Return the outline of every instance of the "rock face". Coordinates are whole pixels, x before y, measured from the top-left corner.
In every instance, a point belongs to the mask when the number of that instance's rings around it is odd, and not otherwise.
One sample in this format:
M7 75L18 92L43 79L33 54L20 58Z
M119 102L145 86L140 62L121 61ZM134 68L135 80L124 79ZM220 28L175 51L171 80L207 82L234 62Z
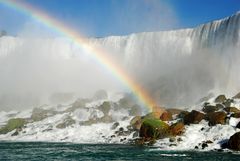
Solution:
M140 137L142 137L148 139L148 138L151 139L158 139L163 138L169 135L169 125L162 121L157 119L145 119L142 124L142 125L140 129Z
M238 132L236 133L230 137L229 141L228 142L228 147L233 150L238 150L239 152L240 148L240 132Z
M142 117L140 116L135 116L130 122L130 124L134 130L140 130L142 123Z
M50 109L46 110L41 108L34 108L32 112L31 119L34 121L40 121L50 116L56 115L58 113L55 111Z
M206 118L209 122L209 125L212 126L216 125L217 124L224 124L226 123L226 119L227 115L225 112L215 112L211 113L208 113L206 117Z
M225 95L218 95L220 96L216 97L215 102L218 103L222 103L227 100L227 99Z
M13 130L22 128L26 123L26 120L22 118L15 118L8 120L7 124L3 127L0 129L0 134L7 134L9 132L13 131Z
M181 122L177 122L179 123L176 123L170 126L170 131L171 135L176 136L177 135L181 135L183 133L184 129L184 124Z
M193 110L189 113L190 114L185 115L183 119L185 125L186 123L186 125L193 124L197 124L204 119L205 115L203 113Z
M76 123L76 121L74 120L69 116L63 120L63 122L57 125L56 128L62 129L72 125Z
M104 115L108 115L109 112L111 108L111 103L107 101L104 101L106 102L102 102L104 103L98 107L100 111L101 110L104 114Z

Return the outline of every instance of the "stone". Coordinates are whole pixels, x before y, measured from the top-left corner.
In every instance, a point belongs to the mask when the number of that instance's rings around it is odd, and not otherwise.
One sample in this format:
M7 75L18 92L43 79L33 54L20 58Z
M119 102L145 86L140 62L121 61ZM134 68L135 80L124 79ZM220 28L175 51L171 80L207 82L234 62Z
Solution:
M76 121L74 120L69 116L65 118L62 123L60 123L55 127L61 129L62 129L70 126L76 123Z
M171 113L171 115L177 115L181 113L182 111L183 113L183 110L177 109L167 109L165 110L169 113Z
M171 113L167 112L163 112L163 113L160 117L161 120L164 121L171 121L173 118Z
M104 114L104 115L108 115L109 112L111 108L111 103L107 101L104 102L98 107L100 111L101 110Z
M144 117L144 119L160 119L160 118L162 114L161 112L153 112L146 114Z
M179 113L177 117L178 118L179 118L183 119L186 115L190 113L191 112L185 111L183 111Z
M112 130L116 129L119 125L118 121L117 123L116 121L111 127Z
M164 138L168 136L169 136L169 125L162 121L158 119L145 119L142 124L142 125L140 129L140 134L139 132L140 137L146 138L157 139Z
M7 134L7 133L12 131L16 129L20 129L27 123L25 119L21 118L13 118L9 120L8 120L7 124L3 127L0 129L0 134Z
M202 111L206 113L209 113L214 112L220 109L216 106L211 105L208 105L204 106L204 107Z
M217 98L216 96L215 103L222 103L227 100L226 96L224 95L219 95Z
M240 99L240 92L236 94L233 98L234 99Z
M236 128L240 129L240 122L238 122L238 125L237 123Z
M185 127L183 123L182 122L178 122L170 126L170 131L171 135L176 136L177 135L181 135L184 131L184 127Z
M185 122L183 123L187 125L192 124L197 124L204 119L205 115L202 113L198 111L192 110L191 112L184 116L183 121Z
M227 99L226 101L222 103L225 107L231 107L231 104L235 101L232 99Z
M236 113L231 114L231 117L238 118L240 118L240 112Z
M240 110L235 107L227 107L223 109L225 110L225 111L229 113L240 113Z
M141 124L142 126L142 121L143 121L141 116L135 116L130 122L130 124L133 128L135 130L140 130Z
M209 122L209 126L213 126L217 124L222 124L222 125L226 124L226 120L227 114L225 112L221 111L222 112L218 112L208 113L206 116L206 118Z
M229 142L228 140L228 145L229 149L235 150L239 151L240 149L240 132L238 132L236 133L230 137Z

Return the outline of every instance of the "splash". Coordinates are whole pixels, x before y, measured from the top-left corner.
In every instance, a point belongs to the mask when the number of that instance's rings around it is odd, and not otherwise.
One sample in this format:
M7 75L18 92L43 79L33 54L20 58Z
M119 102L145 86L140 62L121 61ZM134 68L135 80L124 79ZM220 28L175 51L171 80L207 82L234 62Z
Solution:
M89 56L93 59L101 66L112 74L114 77L127 86L127 87L136 97L141 103L142 105L150 110L153 110L153 107L156 107L156 103L144 89L143 87L139 85L136 81L132 79L126 71L125 71L119 66L117 64L114 60L106 56L106 51L98 47L90 45L85 37L80 33L73 30L63 23L52 17L45 12L35 7L21 1L12 0L6 1L0 0L0 3L4 4L9 7L30 16L37 20L48 27L49 28L59 33L67 38L72 41L80 48Z

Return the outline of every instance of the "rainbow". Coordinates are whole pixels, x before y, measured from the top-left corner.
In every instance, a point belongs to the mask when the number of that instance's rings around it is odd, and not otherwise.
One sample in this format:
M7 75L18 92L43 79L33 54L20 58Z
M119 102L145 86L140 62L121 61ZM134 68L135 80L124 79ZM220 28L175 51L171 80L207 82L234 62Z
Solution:
M98 47L89 45L88 41L83 35L78 32L75 31L60 21L59 21L45 12L25 2L18 0L0 0L0 4L1 3L7 6L25 14L30 16L43 24L49 28L59 33L74 42L79 47L83 50L92 58L98 63L105 68L114 76L130 89L130 91L134 93L134 94L144 107L146 107L151 111L154 107L158 107L156 103L144 89L135 81L128 75L126 71L125 71L116 64L113 60L106 56L105 51L102 49Z

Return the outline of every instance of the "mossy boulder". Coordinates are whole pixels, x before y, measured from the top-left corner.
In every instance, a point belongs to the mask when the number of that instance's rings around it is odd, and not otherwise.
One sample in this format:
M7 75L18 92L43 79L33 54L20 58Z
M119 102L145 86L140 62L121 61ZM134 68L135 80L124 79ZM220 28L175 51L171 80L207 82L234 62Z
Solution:
M227 99L225 95L220 95L216 97L215 102L218 103L222 103L226 101Z
M141 126L139 135L140 137L148 139L148 138L155 139L165 138L165 137L169 136L169 125L162 121L158 119L144 119L144 120Z
M12 131L16 129L20 129L21 128L27 123L25 119L21 118L14 118L9 120L8 120L7 124L3 127L0 129L0 134L7 134L7 133Z
M221 111L222 112L218 112L208 113L206 116L206 120L210 121L209 122L209 126L213 126L217 124L226 124L226 119L227 115L226 113Z
M230 149L240 151L240 132L238 132L236 133L230 137L229 141L228 142L228 146Z
M184 123L185 124L189 125L190 124L197 124L204 119L205 116L206 115L198 111L192 110L191 112L185 115L183 119Z
M146 114L144 117L144 119L160 119L160 118L162 114L161 112L153 112Z

